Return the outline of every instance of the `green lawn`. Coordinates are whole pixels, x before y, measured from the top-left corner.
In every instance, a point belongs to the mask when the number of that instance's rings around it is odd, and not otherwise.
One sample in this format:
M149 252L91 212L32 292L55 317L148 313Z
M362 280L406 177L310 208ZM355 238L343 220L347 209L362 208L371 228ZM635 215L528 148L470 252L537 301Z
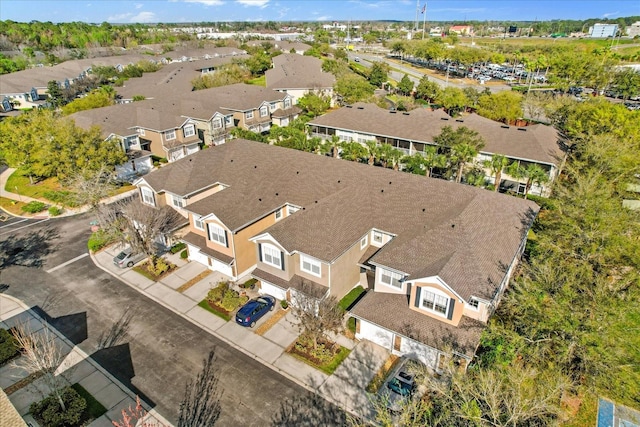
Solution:
M77 383L71 386L86 402L87 406L83 415L83 416L87 421L94 420L100 417L107 412L107 409L88 392L79 384Z
M360 286L358 286L353 289L339 301L339 306L345 311L350 309L361 297L365 293L366 293L365 289Z
M261 86L266 87L266 76L264 75L260 76L260 77L252 79L247 82L249 84Z
M24 175L21 170L16 170L8 179L4 190L23 196L46 199L45 194L51 192L55 192L63 190L56 178L50 178L31 184L28 176Z
M3 197L0 197L0 207L8 212L18 216L24 215L24 211L21 210L21 207L26 205L26 203L17 201Z

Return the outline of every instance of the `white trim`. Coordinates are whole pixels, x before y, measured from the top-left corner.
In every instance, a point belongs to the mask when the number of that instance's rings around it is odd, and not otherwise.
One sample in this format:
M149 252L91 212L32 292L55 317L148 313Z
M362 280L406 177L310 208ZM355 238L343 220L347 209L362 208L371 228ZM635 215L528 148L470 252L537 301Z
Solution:
M402 284L401 280L404 276L401 274L384 268L380 268L380 283L386 286L390 287L394 289L402 289ZM383 280L385 275L391 279L388 283ZM394 286L394 279L398 281L399 286Z
M260 245L261 251L262 251L261 256L262 262L268 265L275 267L279 269L283 269L282 262L281 254L282 252L276 247L270 244L266 243ZM266 258L269 257L269 259ZM274 261L277 260L277 262Z
M450 296L443 292L437 289L432 287L421 287L420 293L419 308L439 316L443 317L447 317L450 305ZM433 307L429 307L424 304L425 292L433 296L433 299L429 300ZM436 309L436 305L442 306L442 298L445 302L444 307L444 313Z
M226 234L224 228L223 228L217 224L213 223L207 223L207 233L210 241L211 241L226 247L227 243Z
M264 117L268 116L269 113L268 108L265 104L264 106L260 107L259 113L260 115L260 117Z
M183 127L183 133L185 138L195 135L195 128L194 124L190 124Z
M143 203L144 203L151 206L156 206L155 201L155 194L152 189L151 189L147 187L140 187L141 191L141 196ZM149 199L151 200L146 200Z
M479 311L480 301L479 299L475 297L471 297L467 304L467 307L472 310L477 311ZM475 301L475 305L473 304Z
M318 260L313 258L306 255L300 254L300 269L304 272L312 275L316 277L321 277L322 267L322 263ZM313 270L315 266L317 268L317 272ZM308 268L304 266L308 263Z
M179 196L175 195L171 195L172 201L172 205L177 208L184 208L185 204L186 206L185 199Z
M164 133L165 140L168 141L176 139L176 133L174 128L173 130L169 130Z
M374 230L372 236L372 242L380 244L384 243L383 242L383 233L379 231Z
M360 244L360 248L361 250L365 248L368 244L368 235L366 235L361 239Z
M199 230L204 231L205 229L205 224L201 215L193 214L193 219L194 227ZM200 226L197 225L200 224Z
M275 211L275 220L278 221L282 219L283 217L283 210L284 209L280 208Z
M253 111L247 111L245 114L245 120L248 120L253 119L254 115Z

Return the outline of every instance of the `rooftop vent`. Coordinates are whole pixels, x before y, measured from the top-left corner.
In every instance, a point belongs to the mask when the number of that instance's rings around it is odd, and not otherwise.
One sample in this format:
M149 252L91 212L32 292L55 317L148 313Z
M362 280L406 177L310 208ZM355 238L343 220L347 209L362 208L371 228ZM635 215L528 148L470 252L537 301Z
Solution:
M451 224L451 228L455 228L455 224Z
M449 119L450 118L442 117L441 116L441 120L448 121Z
M316 203L317 205L318 201L316 199L314 203Z
M389 185L393 184L392 183L392 181L389 181Z
M296 171L296 174L299 174L299 171Z
M276 192L275 195L278 196L280 194Z
M381 189L381 193L385 192L384 191L384 189Z
M260 203L262 200L261 198L258 199Z
M347 105L346 108L352 108L352 106L351 105Z
M511 128L507 125L501 125L501 128L507 129Z
M461 119L456 119L456 122L461 122L461 123L465 121Z
M527 129L525 128L518 128L519 131L527 131Z
M341 180L336 181L339 183L341 183Z
M365 107L359 106L358 105L357 109L363 110L364 108Z
M422 212L425 212L427 210L424 208L422 208Z
M397 111L395 110L390 110L389 112L392 114L396 114Z
M257 169L257 165L254 165L254 169Z
M233 162L233 159L231 159L230 162Z
M407 116L411 114L408 112L403 112L402 114Z

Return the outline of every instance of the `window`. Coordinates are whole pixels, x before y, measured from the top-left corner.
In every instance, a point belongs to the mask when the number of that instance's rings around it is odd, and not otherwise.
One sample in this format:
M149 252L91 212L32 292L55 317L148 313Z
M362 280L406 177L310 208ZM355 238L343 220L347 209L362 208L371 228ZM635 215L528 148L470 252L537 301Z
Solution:
M228 127L229 126L233 125L233 116L226 116L225 119L225 123Z
M144 203L150 205L155 206L155 201L154 192L150 189L145 187L141 187L141 191L142 199Z
M221 118L215 118L212 123L213 129L218 129L222 128L222 122Z
M276 248L270 245L260 245L261 250L262 254L260 259L265 263L280 269L284 269L282 265L282 253Z
M290 215L298 211L299 209L298 207L290 206L288 206L288 211L289 215Z
M270 111L275 111L276 109L276 103L270 103Z
M468 303L473 309L478 310L479 306L479 302L477 298L472 297Z
M210 240L218 243L226 247L227 246L226 231L222 228L214 224L208 224L209 238Z
M360 249L364 249L367 246L368 242L368 238L369 237L365 236L361 239L360 245Z
M175 130L172 130L165 132L165 140L172 140L176 138Z
M196 228L200 230L204 230L204 224L201 216L197 215L194 214L193 216L195 229Z
M172 198L172 203L174 207L183 208L185 204L184 203L184 199L178 196L173 195Z
M286 108L290 108L291 106L291 99L289 98L285 98L284 101L284 107Z
M193 124L192 124L184 127L183 131L185 138L195 135L195 128Z
M373 234L373 240L375 243L379 243L381 244L383 240L383 234L377 231L374 231Z
M308 273L321 278L321 264L319 261L303 255L300 255L300 266L301 270Z
M144 136L145 136L145 130L141 128L138 128L137 131L139 135Z
M253 119L253 111L249 111L245 113L245 119L248 120Z
M283 208L279 209L275 212L275 218L276 220L280 220L281 219L283 215L283 210L281 209Z
M431 292L423 288L421 292L421 307L428 310L445 315L446 315L449 301L448 297Z
M260 108L260 117L264 117L268 115L268 110L267 106L264 106Z
M401 288L402 286L401 280L403 275L387 270L381 269L381 283L397 288Z

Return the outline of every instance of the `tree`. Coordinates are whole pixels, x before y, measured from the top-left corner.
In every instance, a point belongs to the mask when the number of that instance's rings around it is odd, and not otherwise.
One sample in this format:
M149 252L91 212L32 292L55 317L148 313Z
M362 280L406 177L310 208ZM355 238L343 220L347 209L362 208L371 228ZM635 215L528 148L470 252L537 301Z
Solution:
M314 349L316 349L320 340L326 337L328 332L338 333L343 329L343 323L344 311L339 305L336 297L329 295L318 297L313 296L313 289L307 282L303 282L301 289L295 292L294 302L291 304L293 314L298 321L298 327L301 333L304 337L309 339Z
M352 161L359 161L362 159L367 157L367 149L357 142L343 142L341 145L342 151L340 155L342 159Z
M470 144L464 143L457 143L451 148L450 157L451 161L456 167L456 182L460 183L462 179L464 167L465 165L476 157L478 153L478 151L476 147Z
M224 65L214 73L208 73L191 81L194 90L198 90L229 85L245 82L251 78L251 72L247 69L242 67L238 64L233 63L233 64Z
M380 148L376 140L369 140L365 142L365 147L362 147L365 149L367 157L367 162L370 166L374 165L376 160L379 156Z
M190 427L213 426L218 419L221 411L220 400L222 393L218 387L219 380L215 365L215 350L211 350L207 358L203 360L203 368L198 374L195 381L189 381L185 387L185 394L180 406L177 427Z
M425 146L424 151L424 155L425 173L427 177L430 177L434 168L442 168L446 167L447 161L447 157L438 151L438 147L432 146Z
M14 328L13 334L22 352L22 356L14 365L19 368L31 373L41 373L45 383L51 394L54 395L59 404L62 411L66 410L62 394L66 385L63 377L57 371L61 366L66 357L58 346L55 336L47 326L36 332L31 331L29 325L19 325Z
M416 89L416 96L430 101L430 102L439 97L441 90L438 84L428 79L426 75L421 78L421 79Z
M456 115L460 111L466 106L468 102L464 93L461 89L451 86L447 87L439 93L439 97L437 98L437 102L443 106L447 113L451 115Z
M374 86L379 88L383 86L383 84L387 82L388 76L390 70L390 66L386 62L376 61L372 65L369 71L369 83Z
M613 84L615 87L616 92L623 96L623 99L627 99L631 97L640 95L640 73L629 68L624 69L616 72L613 78Z
M47 87L47 92L49 101L53 108L56 108L63 104L64 100L63 98L62 91L57 81L53 80L48 82Z
M398 89L400 93L404 95L408 95L413 91L414 85L414 84L408 76L406 73L402 78L398 84Z
M481 136L476 132L464 126L461 126L454 130L451 126L445 126L441 131L441 133L434 138L434 142L440 146L445 150L448 159L451 166L455 168L456 182L461 182L464 166L467 163L477 156L479 150L484 146L484 142Z
M509 161L504 155L494 154L491 159L484 162L484 166L490 169L491 176L495 176L494 183L494 191L498 192L500 185L501 181L501 177L503 169L509 164Z
M150 260L153 267L157 266L158 258L158 238L168 239L178 227L184 224L184 218L172 208L168 206L164 206L157 208L142 203L138 198L132 201L125 200L106 205L99 205L98 218L102 231L109 240L117 242L124 246L129 245L135 253L144 253Z
M298 99L298 105L304 110L312 117L315 117L320 115L330 108L330 101L329 97L318 94L314 92L309 92Z
M519 118L523 116L522 104L523 98L521 94L513 91L503 91L493 94L484 94L479 97L477 110L478 114L489 119L503 122L508 124L513 123Z
M337 94L342 97L344 103L348 104L352 104L359 101L363 101L371 97L374 92L374 87L365 79L361 76L354 74L347 74L338 78L334 86L334 89Z
M339 155L339 149L342 144L342 142L338 136L334 134L335 135L332 135L331 139L327 141L325 141L325 145L327 146L332 157L337 158Z
M116 173L105 165L96 170L87 169L79 171L74 175L64 181L65 187L70 189L73 193L72 198L72 205L79 206L87 205L93 210L97 209L99 202L104 198L109 196L116 187Z
M401 160L404 164L403 170L410 173L420 175L425 175L427 172L425 158L422 154L416 153L410 156L406 156Z

